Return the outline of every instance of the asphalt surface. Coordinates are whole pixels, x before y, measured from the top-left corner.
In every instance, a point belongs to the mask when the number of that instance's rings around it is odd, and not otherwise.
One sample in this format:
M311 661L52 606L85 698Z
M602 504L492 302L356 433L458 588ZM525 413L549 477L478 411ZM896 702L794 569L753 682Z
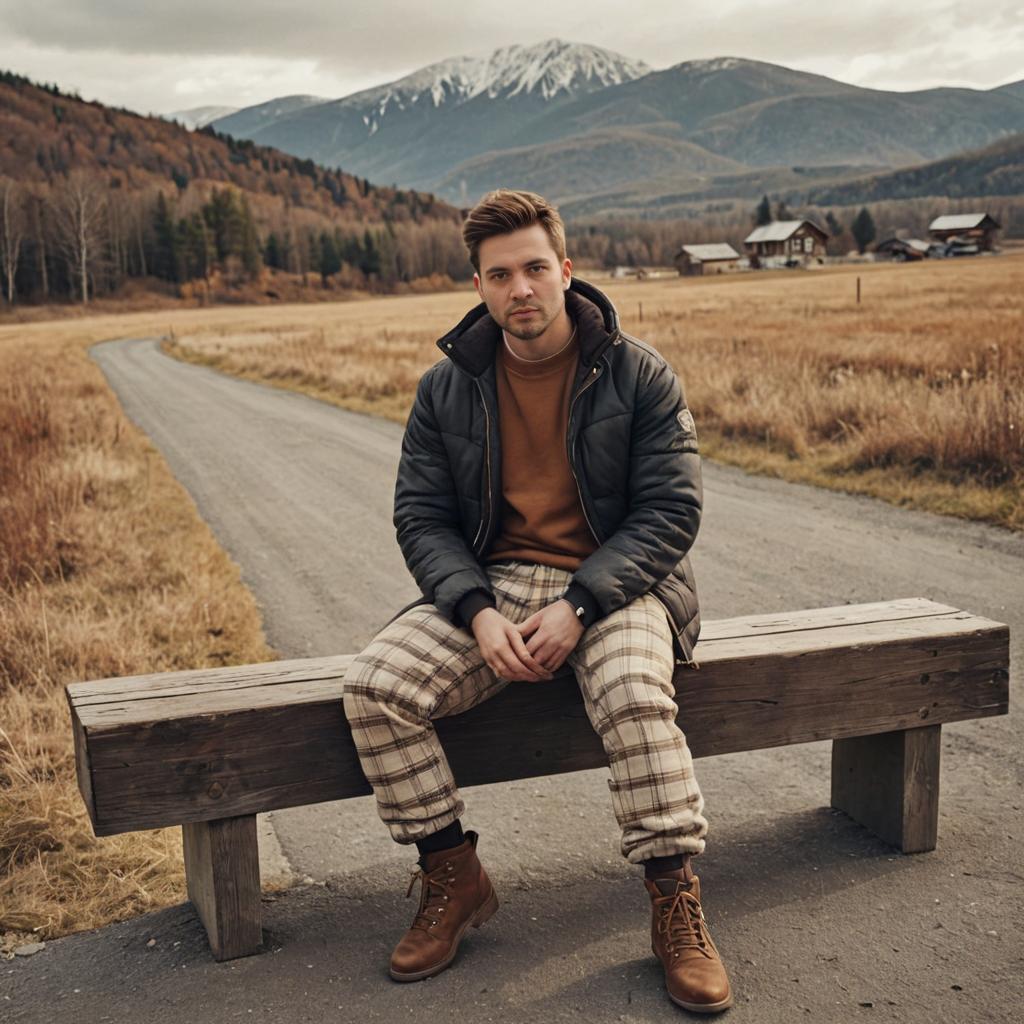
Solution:
M696 763L710 825L706 854L699 861L707 917L731 974L737 999L729 1021L1024 1021L1024 758L1021 747L1021 657L1024 632L1024 536L705 464L706 515L693 557L706 619L913 596L948 603L1011 624L1011 715L944 727L938 850L903 857L829 807L829 743L701 759ZM444 1014L483 1021L667 1021L689 1016L668 1002L649 944L649 906L636 868L622 861L603 770L466 790L466 825L481 832L480 852L502 900L501 912L465 941L454 968L424 983L397 986L386 975L387 956L416 908L402 897L415 855L391 843L368 798L274 813L269 819L297 885L266 900L264 955L217 965L189 904L48 944L42 953L0 964L0 1021L392 1021ZM394 541L390 509L401 427L170 359L145 339L105 343L92 350L130 417L150 436L258 597L269 640L286 658L356 651L398 607L417 595Z

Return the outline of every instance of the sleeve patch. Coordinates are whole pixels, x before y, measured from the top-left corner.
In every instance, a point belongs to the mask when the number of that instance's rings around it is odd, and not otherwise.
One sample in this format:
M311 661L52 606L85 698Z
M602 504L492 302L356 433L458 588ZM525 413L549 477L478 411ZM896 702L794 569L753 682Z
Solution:
M693 417L689 409L684 408L677 415L677 420L683 432L684 437L684 441L696 443L697 437L695 425Z

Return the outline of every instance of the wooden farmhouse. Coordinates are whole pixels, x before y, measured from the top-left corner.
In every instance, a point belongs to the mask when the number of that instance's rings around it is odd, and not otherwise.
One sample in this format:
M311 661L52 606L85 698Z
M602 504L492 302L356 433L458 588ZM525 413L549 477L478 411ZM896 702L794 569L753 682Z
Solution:
M900 261L915 261L928 257L933 244L924 240L908 238L909 239L891 238L879 243L874 250L878 256Z
M929 226L929 234L933 241L944 244L955 254L968 254L972 252L993 251L996 233L1002 226L986 213L970 213L939 216Z
M674 260L680 275L691 276L718 274L736 269L740 255L728 243L710 244L682 245Z
M811 220L774 221L756 228L743 241L753 267L771 267L805 265L813 261L822 262L825 256L825 248L829 235Z

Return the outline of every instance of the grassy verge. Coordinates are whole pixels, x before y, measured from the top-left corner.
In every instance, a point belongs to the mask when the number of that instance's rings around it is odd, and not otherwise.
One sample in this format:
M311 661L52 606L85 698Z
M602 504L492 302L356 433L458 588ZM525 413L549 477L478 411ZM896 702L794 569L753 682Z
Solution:
M0 936L0 949L9 949L28 935L41 939L95 926L185 899L178 828L95 839L76 787L71 730L63 685L74 680L268 660L274 656L264 641L259 613L235 566L220 549L192 503L147 439L127 421L98 368L87 357L87 342L118 334L115 322L84 322L0 328ZM130 326L156 331L151 315Z

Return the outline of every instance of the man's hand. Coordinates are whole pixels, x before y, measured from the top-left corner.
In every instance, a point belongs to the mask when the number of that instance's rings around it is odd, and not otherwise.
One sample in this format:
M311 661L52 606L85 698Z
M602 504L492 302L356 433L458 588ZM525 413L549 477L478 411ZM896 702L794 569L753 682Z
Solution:
M471 628L486 662L496 674L509 681L522 681L539 682L552 679L552 674L529 653L519 628L494 608L488 607L480 610L472 619Z
M552 672L561 667L567 657L576 646L585 629L568 600L560 598L519 624L516 628L524 638L529 637L526 646L528 653L542 666Z

